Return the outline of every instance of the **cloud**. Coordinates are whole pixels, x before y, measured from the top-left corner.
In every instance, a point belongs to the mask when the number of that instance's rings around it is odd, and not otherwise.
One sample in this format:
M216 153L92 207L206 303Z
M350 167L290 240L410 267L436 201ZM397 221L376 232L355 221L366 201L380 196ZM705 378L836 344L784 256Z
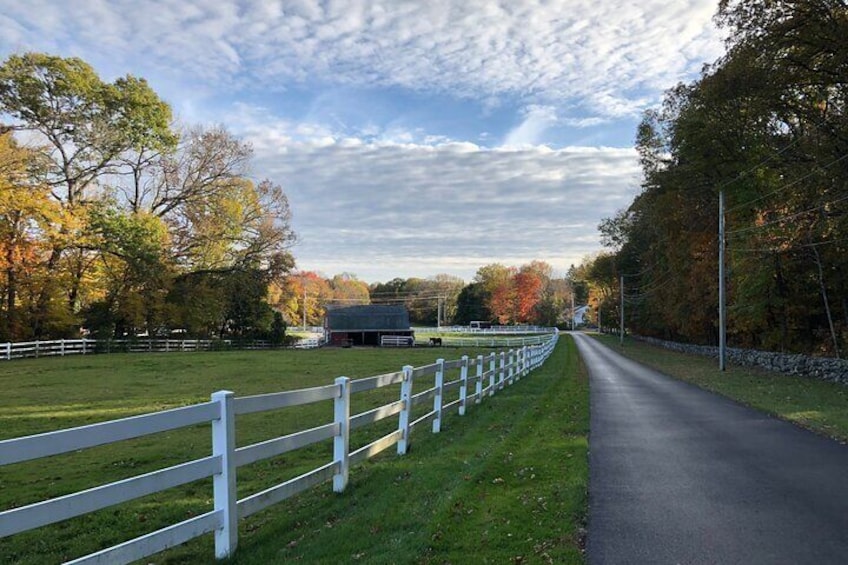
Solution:
M89 59L98 58L121 69L141 55L141 73L203 81L209 85L223 83L233 90L261 88L278 91L294 84L322 84L364 87L394 87L482 100L489 111L496 111L500 100L507 96L526 104L560 105L567 101L591 116L610 117L633 114L655 99L659 91L698 71L703 62L713 60L721 53L721 43L711 21L715 0L647 0L625 3L590 0L480 0L411 2L297 0L284 3L182 0L89 0L84 3L41 0L18 2L4 0L0 48L6 51L33 48L75 53Z
M294 132L294 124L281 121L251 126L249 118L242 120L240 133L256 147L256 168L283 186L289 197L300 242L294 251L300 267L329 273L350 271L367 280L386 280L395 276L426 276L446 272L470 279L478 267L493 262L520 264L535 259L546 260L561 272L598 248L596 227L600 219L629 204L639 183L638 157L633 149L576 147L555 150L546 147L484 148L471 143L437 140L434 144L373 141L327 136L310 137Z
M504 141L503 145L512 147L516 147L539 144L545 131L551 126L557 122L556 108L551 106L535 105L531 105L524 109L524 115L522 123L508 133Z
M644 0L626 3L589 0L435 0L416 2L361 0L296 0L253 2L226 0L87 0L81 3L56 0L0 0L0 54L34 50L81 57L92 63L106 80L127 72L146 77L185 120L222 122L255 146L254 175L273 178L288 192L301 242L295 252L301 267L329 272L352 271L369 280L447 272L469 278L479 266L496 261L512 264L543 258L560 270L598 248L596 227L600 219L629 204L639 184L638 158L632 148L578 146L602 139L629 146L635 121L644 108L658 102L663 90L694 75L722 53L722 43L711 22L716 0ZM557 137L574 140L578 128L583 140L565 147L539 145Z

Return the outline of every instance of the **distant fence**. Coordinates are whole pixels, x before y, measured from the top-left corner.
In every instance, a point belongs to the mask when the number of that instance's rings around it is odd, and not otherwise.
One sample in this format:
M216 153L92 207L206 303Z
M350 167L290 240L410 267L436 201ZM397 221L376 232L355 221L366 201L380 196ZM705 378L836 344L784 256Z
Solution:
M416 334L429 334L434 333L443 334L448 333L455 334L460 333L483 334L535 334L533 333L545 334L556 333L557 328L552 327L525 325L516 325L512 326L494 326L487 328L478 328L467 326L416 327L412 328Z
M380 346L409 347L414 346L415 342L414 337L410 336L384 335L380 337Z
M135 338L131 339L98 340L90 339L68 339L11 343L0 343L0 360L98 353L127 352L165 352L188 351L206 351L220 349L242 349L257 350L275 347L269 341L257 340L242 341L232 340ZM322 344L319 338L306 338L298 341L291 347L298 348L309 348L318 347Z
M331 385L237 398L231 390L212 393L210 402L90 425L0 441L0 466L17 463L211 422L212 454L206 457L71 494L0 512L0 539L208 477L213 477L214 510L70 562L74 564L127 563L141 559L210 532L215 532L215 557L230 557L238 544L238 519L246 517L332 478L334 492L345 491L351 467L397 444L397 454L406 454L412 429L432 421L432 433L439 433L444 412L454 407L463 416L471 400L476 404L540 366L552 352L559 336L555 332L542 345L448 361L441 359L423 367L404 366L401 371L356 380L340 377ZM324 425L242 447L235 448L236 416L290 407L333 399L333 421ZM329 439L333 439L333 460L299 476L238 500L236 476L237 468ZM350 416L350 395L400 383L399 400ZM394 431L356 450L349 451L350 431L397 414L399 423ZM435 386L413 394L413 381L427 375L435 375ZM412 407L432 400L432 410L412 421ZM445 394L458 389L458 397L445 403ZM445 381L446 373L458 377Z
M323 334L326 329L322 326L291 326L286 327L288 332L302 332L319 334Z
M529 345L537 345L546 341L550 335L558 332L557 328L540 326L526 326L496 326L483 329L466 326L444 326L440 328L424 327L413 328L416 336L416 344L421 345L432 344L432 336L438 336L442 346L479 347L523 347ZM516 338L516 334L531 334Z
M443 346L462 347L521 347L529 345L538 345L550 339L550 334L542 335L519 337L507 337L494 335L484 336L463 336L441 335L440 339ZM431 338L426 335L419 340L415 340L417 344L425 345L429 344Z

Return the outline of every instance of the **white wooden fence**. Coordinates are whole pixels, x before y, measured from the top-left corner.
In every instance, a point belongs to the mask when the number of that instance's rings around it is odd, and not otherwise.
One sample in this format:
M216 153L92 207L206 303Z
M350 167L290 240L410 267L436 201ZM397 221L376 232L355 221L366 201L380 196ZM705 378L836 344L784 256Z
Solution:
M293 347L296 349L308 349L317 348L322 345L322 339L317 337L311 337L307 338L302 338L295 343Z
M0 343L0 360L97 353L126 352L157 352L202 351L214 349L218 347L242 349L267 349L272 347L268 341L256 340L240 342L229 340L174 339L154 338L138 338L115 340L71 339L9 343ZM295 343L293 347L301 349L319 347L322 342L317 338L305 338Z
M538 345L545 342L550 339L550 334L545 335L541 335L517 337L506 337L502 335L476 336L472 336L440 335L441 345L445 346L474 347L522 347L528 345ZM426 335L419 340L416 340L418 344L425 345L430 343L430 336Z
M559 330L554 327L523 325L515 325L511 326L494 326L487 328L477 328L469 326L452 326L430 327L416 327L412 328L416 334L430 334L434 333L441 334L449 333L494 334L531 334L535 333L546 334L554 333Z
M401 347L409 347L414 346L415 342L414 337L410 336L383 335L380 339L380 345L384 347L386 346Z
M351 467L396 444L398 455L408 452L411 430L431 421L433 433L439 433L445 410L456 409L463 416L472 400L476 404L540 366L554 349L559 335L554 333L542 344L488 355L447 361L443 359L422 367L404 366L401 371L355 380L339 376L332 385L238 398L231 390L213 393L210 402L90 425L0 441L0 466L41 458L199 424L211 423L212 452L209 456L60 497L0 512L0 539L208 477L213 477L214 510L67 563L103 564L128 563L159 552L209 532L214 532L216 558L230 557L237 547L237 521L332 478L334 492L345 491ZM237 500L236 478L239 467L333 438L333 460L297 477ZM235 416L286 408L333 399L333 422L239 448L235 443ZM351 416L350 395L394 384L402 385L398 401ZM397 414L399 423L394 431L356 450L349 451L350 431ZM413 395L413 381L425 375L435 375L435 386ZM412 421L412 407L432 400L432 410ZM445 403L445 394L458 388L458 398ZM459 372L457 379L445 381L446 372Z

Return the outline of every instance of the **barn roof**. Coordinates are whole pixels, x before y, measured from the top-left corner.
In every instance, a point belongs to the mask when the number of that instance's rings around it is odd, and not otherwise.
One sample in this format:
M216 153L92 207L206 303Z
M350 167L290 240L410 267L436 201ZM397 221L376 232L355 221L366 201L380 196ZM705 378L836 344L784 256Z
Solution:
M336 307L326 310L327 325L331 331L339 331L354 330L358 331L367 330L410 330L409 313L403 305L357 305L359 306Z

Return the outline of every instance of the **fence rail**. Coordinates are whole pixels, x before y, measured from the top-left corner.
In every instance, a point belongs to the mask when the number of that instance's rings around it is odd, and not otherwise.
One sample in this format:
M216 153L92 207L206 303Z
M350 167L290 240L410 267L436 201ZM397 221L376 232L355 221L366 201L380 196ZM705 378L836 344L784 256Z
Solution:
M227 349L244 349L253 350L273 348L269 341L259 340L242 341L226 340L178 339L152 338L137 338L135 339L114 339L106 340L84 339L62 339L58 340L0 343L0 360L5 360L99 353L126 352L171 352L206 351L220 348ZM317 348L322 344L320 338L304 338L295 343L292 347L299 349Z
M225 340L146 338L97 340L83 338L37 341L0 343L0 360L117 352L170 352L207 351L219 348L256 350L274 347L268 341L260 340L241 341ZM520 347L539 344L548 339L547 335L556 332L556 328L535 326L497 326L483 329L464 326L445 326L440 328L426 327L414 327L415 334L426 336L414 342L419 345L427 345L431 334L441 335L442 345L488 347ZM323 340L317 336L299 339L292 347L299 349L307 349L321 347ZM401 346L412 345L410 337L382 336L381 346ZM501 336L517 334L542 334L536 336L505 338ZM324 330L320 328L308 327L309 330Z
M538 345L550 339L549 334L541 335L518 337L506 337L503 335L492 334L487 336L479 335L480 336L464 335L444 335L439 338L442 346L487 347L522 347L528 345ZM416 340L418 345L426 345L431 343L429 337L424 337L420 341Z
M430 327L414 327L412 328L416 334L454 334L461 333L480 334L487 335L492 334L496 335L501 334L549 334L557 332L557 328L553 327L525 325L518 325L514 326L494 326L487 328L477 328L469 326L452 326Z
M238 398L231 390L212 393L210 402L79 427L0 441L0 466L17 463L203 423L211 424L212 453L208 456L75 493L0 512L0 538L27 531L203 478L213 477L214 510L83 557L69 563L130 563L214 530L216 558L227 558L237 547L238 520L331 479L336 493L346 490L350 467L396 445L399 456L408 451L411 429L431 422L433 434L440 431L445 411L454 407L463 416L471 402L478 403L525 376L544 362L557 344L557 332L542 343L514 350L449 361L442 359L419 368L406 365L401 371L354 380L339 376L332 385ZM237 501L237 468L329 439L333 440L333 460L303 474ZM333 399L333 419L330 423L276 438L236 448L236 415L281 409ZM400 383L400 399L359 414L350 415L351 394ZM349 448L350 431L382 420L397 415L397 428L353 452ZM414 380L432 374L435 386L413 394ZM413 406L430 402L433 409L413 420ZM457 378L446 381L447 373ZM458 389L456 398L448 394Z
M380 345L384 347L386 346L401 347L412 347L415 343L414 337L409 336L384 335L380 337Z

